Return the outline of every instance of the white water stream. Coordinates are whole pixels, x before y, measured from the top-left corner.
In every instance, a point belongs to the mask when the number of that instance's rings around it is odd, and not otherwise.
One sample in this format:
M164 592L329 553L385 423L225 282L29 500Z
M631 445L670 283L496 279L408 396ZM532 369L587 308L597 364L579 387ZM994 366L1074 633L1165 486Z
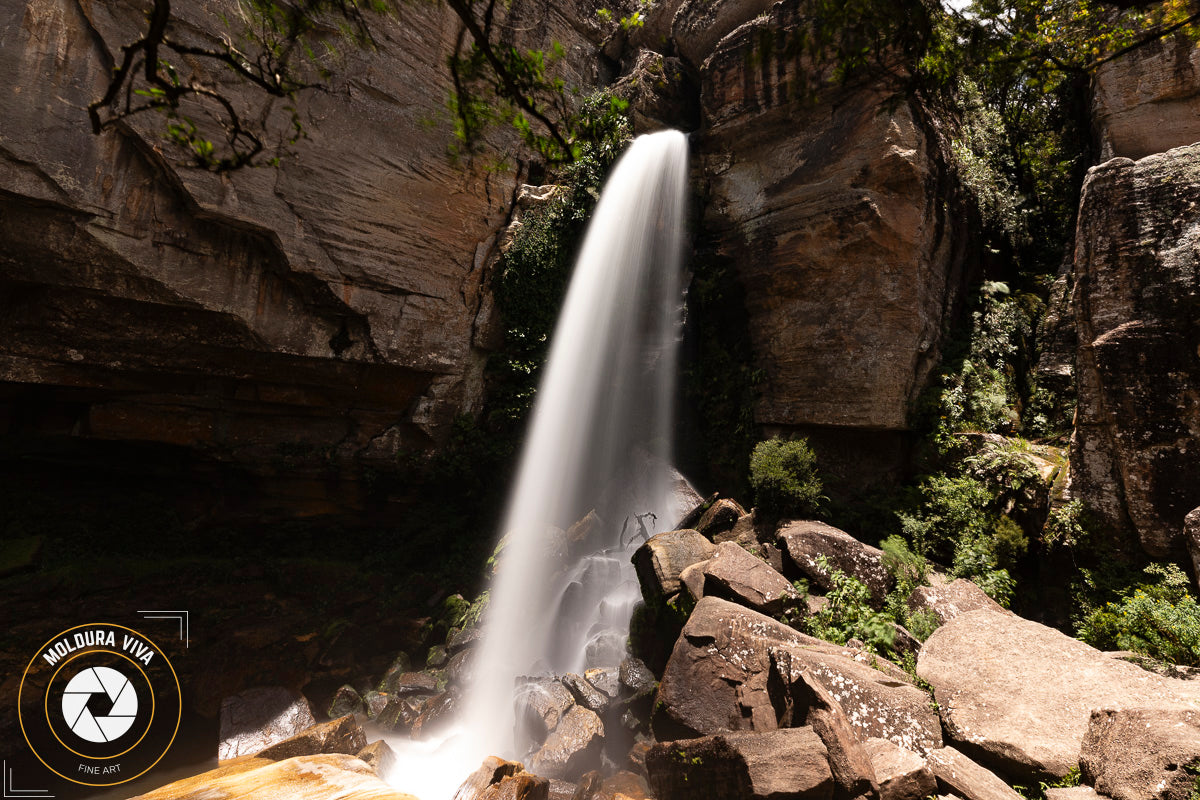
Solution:
M587 667L616 665L623 656L630 615L641 593L629 558L640 543L639 521L651 535L673 525L687 509L674 506L676 473L670 466L677 349L682 310L681 257L687 188L687 140L681 132L665 131L637 138L610 174L589 226L554 334L504 525L505 543L493 583L472 681L460 703L455 731L442 742L425 744L392 741L401 762L389 777L394 786L426 800L448 800L461 781L488 755L523 758L514 736L514 690L521 676L580 672ZM599 517L587 536L569 542L564 532L592 510Z

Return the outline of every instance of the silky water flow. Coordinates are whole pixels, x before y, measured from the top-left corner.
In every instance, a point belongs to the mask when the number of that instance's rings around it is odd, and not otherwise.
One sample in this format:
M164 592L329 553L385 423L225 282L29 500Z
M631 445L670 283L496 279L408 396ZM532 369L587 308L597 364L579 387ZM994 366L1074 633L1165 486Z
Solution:
M516 707L527 676L555 675L617 665L624 656L630 616L641 595L630 557L646 536L669 528L682 517L681 478L670 465L677 354L682 315L681 258L687 189L687 138L676 130L638 136L608 178L588 228L555 330L503 526L503 538L469 682L459 702L452 731L432 742L392 741L400 758L388 781L424 800L448 800L462 780L490 754L520 760L530 756L517 728Z

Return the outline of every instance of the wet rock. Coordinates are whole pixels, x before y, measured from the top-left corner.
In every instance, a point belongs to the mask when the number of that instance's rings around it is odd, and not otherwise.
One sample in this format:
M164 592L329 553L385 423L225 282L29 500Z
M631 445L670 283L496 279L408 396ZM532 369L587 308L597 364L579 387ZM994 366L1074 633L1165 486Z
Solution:
M570 779L599 766L604 742L604 725L597 714L578 705L573 705L559 721L542 746L529 760L529 768L534 774Z
M677 530L653 536L636 551L632 558L644 596L649 599L670 597L681 590L680 574L687 566L711 558L716 549L715 545L695 530Z
M1200 506L1187 514L1184 521L1184 540L1193 568L1193 575L1197 576L1197 580L1200 581Z
M570 691L560 682L552 678L529 680L520 687L515 700L518 722L527 730L530 740L539 743L544 742L547 736L556 729L560 721L576 704Z
M398 732L410 731L421 714L425 698L416 696L394 697L389 697L388 702L373 720L386 730Z
M394 696L421 695L430 695L438 692L438 681L436 676L429 671L389 673L381 684L380 690Z
M1045 793L1046 800L1103 800L1103 796L1099 794L1090 786L1078 786L1074 787L1048 788Z
M507 777L512 776L524 771L524 765L519 762L509 761L493 756L486 757L481 765L464 780L451 800L472 800L487 789Z
M875 736L889 739L919 753L941 745L941 722L930 708L930 696L915 686L901 669L880 658L833 645L802 634L774 619L721 599L706 597L698 603L675 645L659 686L652 725L659 740L714 734L722 730L773 730L780 724L768 687L772 652L786 650L797 667L802 666L834 697L861 738Z
M452 656L469 647L473 646L478 643L481 633L478 627L474 626L470 626L455 631L449 636L446 643L446 647L448 654Z
M550 786L548 796L548 800L576 800L575 796L578 788L576 784L571 782L558 779L550 779Z
M597 549L593 544L603 528L604 524L593 508L584 517L570 526L566 533L567 544L569 553L573 556L586 552L590 552Z
M879 787L881 800L923 800L933 794L936 788L936 780L925 759L912 751L906 750L885 739L869 738L863 744L870 758Z
M908 599L908 607L913 612L925 610L933 612L940 625L968 611L988 610L1000 613L1009 613L975 584L968 580L960 578L946 584L944 580L937 585L921 586L913 590Z
M618 673L620 683L631 695L640 695L654 690L657 685L657 679L651 670L639 659L635 657L628 657L621 662Z
M964 613L943 625L923 644L916 672L933 686L948 736L958 746L982 762L1015 779L1032 780L1063 776L1079 763L1081 743L1087 731L1092 709L1108 707L1169 704L1185 709L1197 708L1200 690L1193 682L1163 678L1109 656L1052 628L1009 614L983 610Z
M436 645L429 648L425 666L430 669L440 669L445 667L449 659L449 655L446 648L442 645Z
M671 21L671 35L675 40L680 54L694 66L700 66L711 53L721 39L744 23L753 19L772 5L771 0L683 0Z
M575 673L566 673L561 680L563 686L570 692L576 703L590 710L602 715L609 706L611 699L608 695L598 689L586 680Z
M418 717L412 724L411 735L414 740L421 740L434 736L446 728L453 718L453 713L459 699L457 693L453 691L447 691L427 699L422 703Z
M791 728L758 733L722 733L700 738L659 743L651 747L646 759L650 785L657 800L727 800L731 798L762 800L782 800L786 798L833 798L834 780L827 761L827 753L819 737L809 728Z
M213 770L169 784L131 800L212 800L216 798L237 798L241 800L329 800L352 797L356 800L418 800L412 796L392 789L378 777L368 764L353 756L342 754L322 754L287 759L275 762L256 758L241 759Z
M789 582L766 563L735 543L727 542L718 545L713 557L701 564L688 568L700 570L704 577L702 596L714 596L733 601L768 615L774 615L780 613L788 601L798 599L798 594ZM694 573L688 577L695 581Z
M635 135L671 127L693 127L698 119L697 91L693 80L680 59L649 50L640 50L636 56L634 65L613 88L614 94L630 103L628 111Z
M363 698L352 686L342 685L336 692L325 715L334 719L348 714L365 713L365 703Z
M548 779L524 772L503 778L498 782L488 787L478 796L478 800L548 800L550 783Z
M929 767L939 781L947 785L966 800L1022 800L1021 796L996 775L952 747L946 747L929 752L926 757Z
M619 677L619 669L606 667L604 668L591 668L585 671L584 676L587 681L611 698L615 698L619 695L621 685Z
M368 745L359 751L356 756L369 766L377 775L386 780L388 775L397 762L396 754L385 741L379 740Z
M596 664L610 666L616 666L626 656L626 634L615 630L608 630L595 633L589 640L585 648L585 663Z
M715 492L706 498L702 498L697 502L691 505L689 511L683 515L679 522L675 527L675 530L695 529L697 525L707 509L720 498L720 492Z
M709 507L696 525L696 530L709 539L713 539L719 534L731 530L740 518L746 515L746 511L734 500L724 498L718 500Z
M1116 800L1187 800L1195 796L1197 778L1194 770L1200 760L1200 709L1172 707L1124 707L1093 710L1081 749L1080 767L1083 778L1099 792Z
M446 667L446 677L449 682L460 685L465 685L472 680L478 659L478 651L469 648L461 650L451 657Z
M599 792L600 796L606 799L621 800L654 800L651 796L648 784L641 775L622 770L604 779Z
M266 748L257 753L257 757L278 761L293 757L321 754L339 753L352 755L357 753L366 746L366 734L353 715L347 715L337 719L315 725L291 737Z
M831 566L863 582L871 593L872 601L879 606L894 582L883 564L883 554L881 550L862 543L845 532L817 521L794 521L783 524L777 531L778 540L785 554L793 565L817 586L827 591L833 588L832 579L817 565L817 558L823 556L827 558Z
M257 752L271 745L289 738L314 725L316 721L306 700L300 693L280 687L261 687L247 690L222 700L220 715L220 742L217 757L222 761Z
M386 693L378 691L370 691L363 696L363 700L366 714L369 719L374 720L382 713L392 698Z

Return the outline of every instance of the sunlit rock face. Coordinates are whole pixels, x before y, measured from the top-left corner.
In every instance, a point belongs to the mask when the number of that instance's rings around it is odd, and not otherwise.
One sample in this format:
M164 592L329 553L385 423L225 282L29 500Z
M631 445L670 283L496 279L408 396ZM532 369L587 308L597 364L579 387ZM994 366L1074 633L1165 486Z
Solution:
M1190 146L1134 161L1118 158L1092 169L1084 185L1076 239L1074 311L1079 341L1077 372L1079 399L1075 433L1071 449L1072 489L1109 528L1134 533L1147 553L1157 558L1183 555L1185 516L1200 503L1200 490L1194 477L1200 469L1200 399L1200 328L1195 299L1200 287L1197 252L1200 222L1195 210L1200 200L1200 146Z
M1102 66L1096 73L1093 96L1093 121L1099 141L1101 161L1119 157L1138 159L1151 154L1200 141L1200 50L1187 35L1181 33L1176 36L1152 42Z
M791 43L807 30L801 2L781 2L724 37L702 67L702 126L696 138L710 195L698 248L704 258L731 259L745 287L751 344L765 377L755 417L767 429L826 429L841 433L882 432L859 443L878 463L888 434L907 429L909 410L938 360L944 325L961 290L964 243L962 215L954 213L937 127L925 108L876 86L852 91L826 90L814 101L810 91L825 75L795 54ZM853 438L841 438L842 447L853 449Z
M458 30L458 20L441 4L403 4L394 18L373 18L374 51L345 46L329 90L304 94L300 111L306 134L278 169L248 169L224 178L181 166L162 138L164 119L149 114L97 138L90 131L85 106L101 95L118 46L133 40L144 18L141 4L33 0L6 4L0 15L5 42L0 58L9 86L0 99L0 224L5 245L0 256L0 407L19 433L38 442L80 439L165 444L218 463L239 465L269 483L301 514L354 503L353 478L364 466L394 464L396 451L440 441L454 415L480 408L485 336L495 325L486 279L487 261L521 178L521 162L452 164L446 155L451 126L444 106L451 82L444 63ZM524 2L511 12L536 47L557 39L568 48L564 70L571 82L588 86L595 61L587 9ZM199 4L175 4L179 36L211 44L218 8ZM240 103L242 88L224 87Z

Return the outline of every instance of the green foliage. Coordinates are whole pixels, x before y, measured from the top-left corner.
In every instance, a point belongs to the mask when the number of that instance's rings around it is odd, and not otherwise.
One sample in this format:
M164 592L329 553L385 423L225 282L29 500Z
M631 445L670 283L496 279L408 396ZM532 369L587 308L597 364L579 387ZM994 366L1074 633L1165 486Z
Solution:
M631 138L626 103L605 93L597 93L582 103L580 131L584 131L577 158L561 171L559 186L546 205L528 210L501 261L494 285L496 304L505 326L505 346L488 363L494 386L489 399L489 419L493 424L514 432L531 408L541 369L548 354L550 339L567 286L576 251L598 197L601 184Z
M1147 566L1144 573L1152 579L1136 585L1127 590L1121 599L1094 610L1082 620L1079 629L1080 638L1099 648L1128 650L1169 662L1192 666L1200 665L1200 605L1190 591L1188 577L1176 564L1166 563Z
M862 641L866 649L878 654L890 653L894 643L895 631L888 616L872 608L870 591L861 581L833 567L826 556L817 556L817 567L828 576L834 586L826 593L826 605L805 621L808 633L824 640L843 645L853 637Z
M757 508L769 517L795 517L812 516L818 513L825 499L822 495L822 483L816 471L816 456L804 439L788 441L775 438L760 442L753 450L750 460L750 482L753 489Z
M1041 534L1042 542L1048 547L1064 547L1070 549L1077 547L1087 541L1089 524L1082 500L1074 499L1050 512Z
M896 581L884 602L884 611L898 624L902 626L920 641L924 641L939 626L939 620L933 612L926 609L911 611L908 607L908 598L916 588L928 582L928 562L923 556L910 549L907 542L900 535L891 535L881 543L884 566Z
M1074 766L1060 779L1053 782L1042 781L1036 788L1017 785L1012 787L1017 793L1028 800L1045 800L1047 790L1055 788L1070 788L1082 785L1082 776L1079 766Z

